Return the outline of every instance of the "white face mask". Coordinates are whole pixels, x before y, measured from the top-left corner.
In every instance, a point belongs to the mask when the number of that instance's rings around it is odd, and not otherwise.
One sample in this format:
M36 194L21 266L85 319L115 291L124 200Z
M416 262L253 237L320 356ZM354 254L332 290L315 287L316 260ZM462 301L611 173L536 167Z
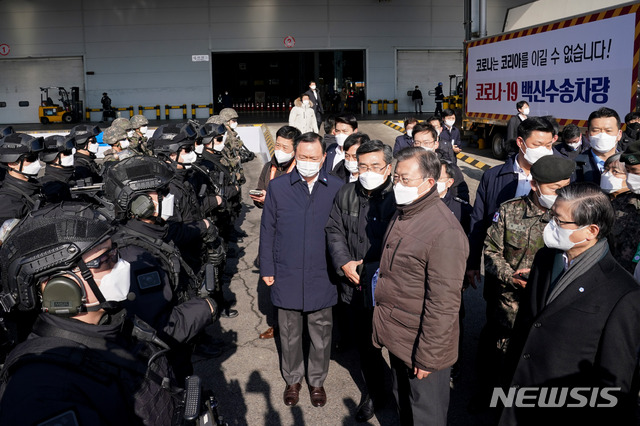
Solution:
M125 133L127 133L127 137L130 138L134 135L134 130L130 130Z
M363 173L360 173L358 178L362 186L367 190L372 190L377 188L381 186L387 180L383 174L376 173L372 171L368 171Z
M358 162L356 161L348 161L346 159L344 164L346 170L353 174L358 172Z
M192 150L188 153L183 153L181 156L181 163L186 164L190 164L196 161L197 160L197 156L196 152Z
M231 129L235 129L237 127L238 123L235 121L231 122L230 122L229 126Z
M348 135L347 135L340 133L342 134L339 134L335 135L336 143L337 141L338 146L343 147L344 145L345 140L347 139Z
M536 161L545 156L554 154L552 149L548 149L542 146L535 148L526 148L526 151L522 151L524 155L524 159L532 166Z
M97 143L89 143L87 149L90 153L97 153L99 148L99 144Z
M124 141L120 141L119 144L120 146L123 150L128 148L130 144L128 140L122 140Z
M42 167L39 161L37 160L27 165L23 165L22 169L22 173L29 176L37 176L40 171Z
M213 147L214 151L219 152L221 152L224 148L224 143L214 143Z
M161 204L162 208L161 217L164 220L168 220L174 213L174 195L170 193L167 196L163 197ZM155 211L156 217L159 212L158 205L155 205Z
M204 145L202 144L198 145L195 145L194 150L196 153L197 154L202 154L202 153L204 149Z
M304 107L309 106L310 102L309 100L303 100L302 103Z
M312 90L316 90L316 85L310 85L310 89Z
M575 243L568 238L576 231L586 228L586 225L580 228L573 230L559 227L553 218L546 226L543 233L543 238L546 246L550 248L555 248L561 250L566 251L572 248L577 244L584 242L585 240Z
M601 175L601 179L600 186L603 191L607 193L613 193L622 189L624 180L613 175L611 172L607 171Z
M601 133L594 135L589 136L591 146L594 150L602 153L611 151L615 147L617 143L617 136L613 136L608 134L602 131Z
M120 258L112 270L108 274L104 275L100 281L99 289L106 301L113 301L117 302L126 300L130 289L130 264L125 259Z
M406 132L407 136L412 137L412 135L413 129L407 129Z
M407 205L411 203L417 199L419 195L419 191L418 187L408 187L403 185L403 184L399 182L395 184L393 189L396 200L396 204L401 205Z
M445 120L444 122L446 126L451 127L455 124L455 120Z
M281 150L274 150L274 155L278 164L285 164L290 161L293 157L294 153L293 152L287 153Z
M571 147L574 151L578 149L582 144L581 141L579 141L575 143L567 143L567 145Z
M629 173L627 173L626 182L629 189L635 194L640 194L640 175Z
M523 108L522 110L522 114L528 116L530 112L530 108Z
M420 147L427 151L431 152L435 152L435 148L431 147L422 146Z
M445 181L436 181L437 191L439 195L443 195L447 190L446 183Z
M139 130L142 135L145 135L148 130L148 126L141 126Z
M73 154L67 155L62 155L61 153L60 161L60 165L64 167L70 167L74 165L74 158Z
M538 192L537 192L539 204L543 207L549 209L552 207L555 202L557 198L557 195L549 195L543 194L539 186L538 187Z
M296 166L299 174L304 177L312 177L318 174L320 169L321 163L312 161L297 161Z

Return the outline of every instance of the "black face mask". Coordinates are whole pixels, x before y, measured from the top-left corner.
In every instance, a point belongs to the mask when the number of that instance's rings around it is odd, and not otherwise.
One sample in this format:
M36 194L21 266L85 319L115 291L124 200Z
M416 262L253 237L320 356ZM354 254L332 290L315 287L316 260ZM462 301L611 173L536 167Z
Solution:
M627 130L631 130L631 132L636 133L640 130L640 123L631 123L627 124Z

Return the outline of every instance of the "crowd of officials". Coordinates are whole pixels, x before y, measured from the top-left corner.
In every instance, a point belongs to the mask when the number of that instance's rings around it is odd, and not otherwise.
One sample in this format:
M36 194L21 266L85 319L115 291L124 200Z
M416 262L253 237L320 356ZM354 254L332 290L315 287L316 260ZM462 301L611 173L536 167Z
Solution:
M273 157L264 165L250 197L262 211L257 264L275 310L261 339L279 337L284 405L296 406L305 382L312 406L324 407L334 325L355 345L365 386L355 417L360 423L371 419L389 396L385 388L383 347L388 349L395 402L402 425L446 425L450 390L458 381L465 289L479 286L483 264L486 320L478 346L476 373L481 384L468 409L480 412L494 406L496 388L505 394L524 389L555 389L552 400L490 409L499 424L635 424L638 393L638 351L640 347L640 288L638 284L640 249L640 114L626 115L624 132L618 113L605 107L590 114L585 135L569 124L561 132L553 117L530 117L527 103L518 103L512 156L483 174L472 206L468 186L456 162L462 140L452 109L422 121L408 117L394 147L358 131L357 119L349 114L324 120L324 138L317 133L322 121L322 105L313 81L291 111L290 124L277 130ZM79 124L68 135L39 138L5 128L0 136L0 163L4 172L0 189L0 245L3 368L0 374L0 424L184 424L197 418L203 408L216 418L215 399L193 409L196 381L190 360L194 350L207 357L219 356L222 342L204 332L220 315L231 319L239 314L224 296L226 258L237 255L227 244L244 236L235 226L242 207L243 164L254 159L235 131L238 115L227 107L204 123L165 124L147 138L148 122L144 116L115 120L105 129ZM99 134L109 147L100 163L96 161ZM586 408L570 408L584 399Z

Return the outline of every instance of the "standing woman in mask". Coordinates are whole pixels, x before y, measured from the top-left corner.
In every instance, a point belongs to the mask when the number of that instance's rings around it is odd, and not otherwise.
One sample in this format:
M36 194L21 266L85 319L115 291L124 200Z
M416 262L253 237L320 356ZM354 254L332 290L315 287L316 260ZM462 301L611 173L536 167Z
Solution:
M613 200L620 195L629 191L626 181L626 175L625 164L621 160L621 153L617 153L607 159L604 165L604 172L601 176L600 185L601 189Z
M313 107L313 104L309 97L309 95L305 93L294 101L294 107L291 109L289 117L289 125L298 129L303 133L311 132L318 133L318 129L317 122Z

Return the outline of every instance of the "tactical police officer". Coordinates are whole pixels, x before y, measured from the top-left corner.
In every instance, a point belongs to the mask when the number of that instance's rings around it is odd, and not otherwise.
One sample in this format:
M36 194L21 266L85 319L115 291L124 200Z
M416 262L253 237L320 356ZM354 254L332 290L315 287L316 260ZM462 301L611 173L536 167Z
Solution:
M47 202L53 203L71 199L70 186L75 185L75 179L74 155L76 151L76 143L73 137L58 135L53 135L44 139L44 150L39 154L39 158L45 165L44 176L39 180L42 185L42 190Z
M102 181L101 174L101 168L96 162L96 155L100 146L95 138L102 132L98 126L78 125L72 129L68 136L74 138L76 142L76 152L74 156L75 175L77 180L92 179L89 181L85 181L86 184L94 184Z

